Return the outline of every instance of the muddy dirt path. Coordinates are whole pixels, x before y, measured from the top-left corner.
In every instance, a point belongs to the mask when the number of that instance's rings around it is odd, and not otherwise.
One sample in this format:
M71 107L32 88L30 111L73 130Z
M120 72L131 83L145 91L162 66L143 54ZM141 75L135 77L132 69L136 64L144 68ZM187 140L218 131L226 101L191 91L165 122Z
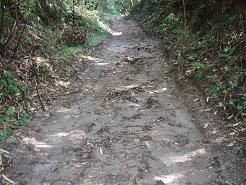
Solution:
M87 56L79 56L79 69L77 82L71 85L80 89L77 93L64 96L57 102L52 110L40 114L26 127L22 129L18 136L21 142L12 152L15 156L12 166L7 173L17 184L24 185L161 185L168 184L175 185L188 184L200 185L216 184L217 179L229 178L233 181L238 179L235 168L231 168L231 163L220 157L225 151L217 150L217 146L208 143L197 127L187 109L180 99L174 94L175 88L174 83L165 73L167 69L163 55L159 48L158 41L148 38L134 21L116 17L113 21L113 35L96 49L91 51Z

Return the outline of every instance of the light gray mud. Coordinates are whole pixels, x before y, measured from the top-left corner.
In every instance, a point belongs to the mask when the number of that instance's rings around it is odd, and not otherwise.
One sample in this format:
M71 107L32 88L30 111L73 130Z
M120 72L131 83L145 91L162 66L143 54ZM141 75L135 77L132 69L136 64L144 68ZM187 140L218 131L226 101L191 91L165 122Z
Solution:
M79 88L79 92L61 97L50 111L39 114L28 126L22 129L17 135L20 141L19 146L13 146L13 166L7 170L7 175L18 184L25 185L162 185L166 184L175 185L187 184L202 185L215 184L220 179L229 179L233 182L238 180L236 161L231 157L229 152L215 144L208 143L194 122L186 107L175 94L175 84L164 74L167 70L163 54L159 48L160 43L146 36L136 22L122 18L115 18L112 22L114 34L100 46L85 56L78 56L79 63L77 67L81 69L78 73L78 79L72 86Z

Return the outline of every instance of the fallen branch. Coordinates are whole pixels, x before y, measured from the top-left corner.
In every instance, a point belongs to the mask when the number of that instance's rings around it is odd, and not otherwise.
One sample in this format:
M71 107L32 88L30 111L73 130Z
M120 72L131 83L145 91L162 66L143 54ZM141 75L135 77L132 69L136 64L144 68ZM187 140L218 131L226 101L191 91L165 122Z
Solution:
M34 81L35 83L35 87L38 97L40 103L43 110L44 112L46 110L43 103L39 90L38 85L39 84L38 81L38 75L37 74L35 64L34 66L32 61L32 63L35 77Z
M34 83L35 87L38 97L38 99L42 108L43 112L44 111L46 110L41 97L38 86L39 85L38 74L36 70L36 66L31 58L31 56L29 56L29 60L31 60L32 69L35 77L34 79ZM32 55L32 52L31 53Z
M3 174L1 175L3 178L4 179L8 182L12 184L16 184L13 180L9 179L6 175Z

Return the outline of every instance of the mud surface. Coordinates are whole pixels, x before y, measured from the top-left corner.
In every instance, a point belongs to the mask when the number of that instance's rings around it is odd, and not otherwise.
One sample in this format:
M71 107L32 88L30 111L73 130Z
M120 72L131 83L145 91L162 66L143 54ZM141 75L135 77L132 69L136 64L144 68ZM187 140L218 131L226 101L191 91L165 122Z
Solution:
M240 178L236 168L236 162L229 152L216 144L212 144L206 140L194 122L186 107L175 94L175 86L171 79L166 76L167 68L162 52L158 49L160 45L158 41L148 38L134 21L116 17L113 21L112 36L96 49L85 56L78 56L79 65L78 79L72 85L80 91L61 97L52 110L39 114L27 127L23 128L17 136L20 140L20 144L13 147L13 166L7 171L7 175L19 185L162 185L166 184L175 185L202 185L214 184L226 178L232 182L238 182Z

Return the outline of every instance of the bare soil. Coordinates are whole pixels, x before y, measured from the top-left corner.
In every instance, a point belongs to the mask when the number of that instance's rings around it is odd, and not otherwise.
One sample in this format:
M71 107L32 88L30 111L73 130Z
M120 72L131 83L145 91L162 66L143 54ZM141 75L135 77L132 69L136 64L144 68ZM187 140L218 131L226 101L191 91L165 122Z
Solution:
M168 67L165 55L161 50L161 45L159 41L146 36L138 24L133 20L121 18L114 18L112 22L112 36L97 48L84 55L77 55L77 79L70 84L72 92L59 97L52 109L46 112L39 113L28 126L21 128L16 135L19 142L17 146L13 140L8 141L7 150L11 151L13 158L12 166L7 169L6 175L19 185L165 185L211 185L226 181L235 183L239 183L246 175L241 162L229 147L223 147L221 141L212 142L203 131L184 102L184 96L179 96L178 93L183 94L176 87L174 81L166 75L168 71Z

